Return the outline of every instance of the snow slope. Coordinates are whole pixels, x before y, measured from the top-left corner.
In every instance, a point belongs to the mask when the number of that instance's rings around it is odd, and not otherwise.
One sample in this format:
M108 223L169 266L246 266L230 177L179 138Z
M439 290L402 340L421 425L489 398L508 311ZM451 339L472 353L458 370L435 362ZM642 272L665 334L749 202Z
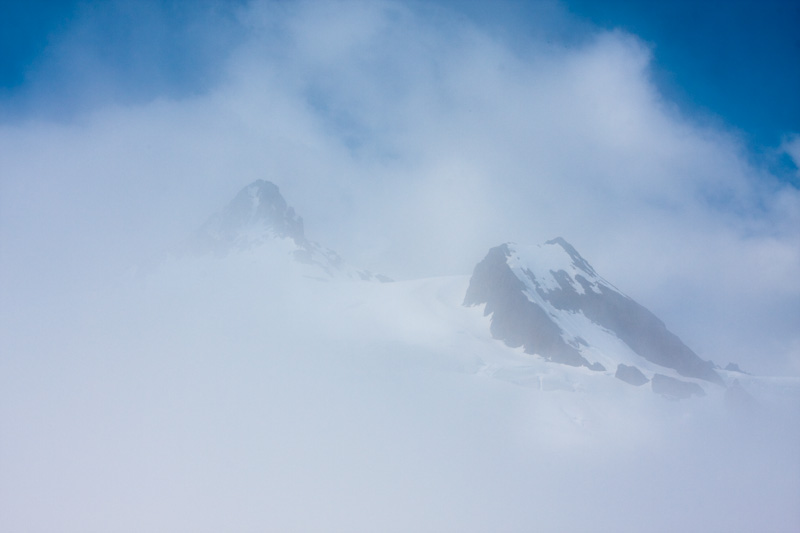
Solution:
M598 372L614 374L621 366L634 366L651 378L657 373L669 377L671 382L681 376L722 385L723 381L710 362L702 360L649 311L622 293L602 277L564 239L555 239L543 245L530 247L508 243L491 249L485 259L476 266L464 301L465 305L485 305L484 313L492 316L491 330L494 336L512 346L523 346L526 352L572 366L582 366Z

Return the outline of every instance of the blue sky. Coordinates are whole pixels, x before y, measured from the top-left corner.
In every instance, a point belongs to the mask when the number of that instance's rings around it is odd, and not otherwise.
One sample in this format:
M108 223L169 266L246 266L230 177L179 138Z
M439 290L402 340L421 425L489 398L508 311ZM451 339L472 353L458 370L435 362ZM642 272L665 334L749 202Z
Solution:
M800 129L800 39L797 28L800 23L800 2L788 0L705 2L678 0L673 2L565 0L560 6L575 17L551 28L552 38L570 41L597 29L621 29L640 37L653 51L652 75L660 90L685 112L704 120L719 120L736 129L757 155L780 144L784 136ZM147 28L136 27L125 17L137 7L118 8L111 3L68 0L33 0L26 2L4 2L0 8L0 94L5 100L5 116L43 109L42 101L31 102L23 97L31 92L58 93L62 101L55 107L84 104L78 83L64 72L56 50L63 40L90 13L96 14L92 24L74 39L88 50L114 80L111 98L132 101L205 90L213 80L213 69L225 49L237 41L236 32L216 34L219 41L209 45L193 34L196 12L213 11L224 18L245 1L231 1L221 7L211 2L151 1L137 3L154 7L157 15L150 18ZM554 11L551 1L514 2L444 1L440 4L510 40L523 43L530 33L541 31L535 21L543 11ZM775 173L797 184L792 171L796 169L788 157L777 157L768 162Z
M672 2L638 2L619 0L600 2L576 0L569 3L571 10L606 28L620 27L637 35L652 44L657 65L656 78L667 95L686 106L688 110L708 109L751 136L754 142L764 144L777 144L784 133L797 131L800 121L800 40L797 30L800 19L800 2L785 0L758 2L750 0L733 0L724 2L679 0Z

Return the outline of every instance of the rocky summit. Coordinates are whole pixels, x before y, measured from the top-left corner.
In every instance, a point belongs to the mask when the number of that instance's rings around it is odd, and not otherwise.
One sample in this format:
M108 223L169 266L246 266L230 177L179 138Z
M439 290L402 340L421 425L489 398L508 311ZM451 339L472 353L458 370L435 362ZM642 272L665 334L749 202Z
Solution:
M372 281L392 281L387 277L364 270L358 270L349 265L333 250L308 239L305 234L303 220L286 201L275 184L265 180L258 180L242 188L223 209L210 217L194 235L189 247L193 253L223 255L238 251L276 248L288 254L294 261L310 268L310 276L322 279L343 278Z
M635 373L631 368L650 370L650 379L658 369L670 369L680 376L722 384L722 380L715 370L713 363L701 359L674 334L651 312L598 275L592 266L564 239L557 238L542 245L532 247L506 243L491 249L483 260L475 267L464 301L467 306L485 305L484 313L491 316L491 331L493 336L511 346L521 346L527 353L540 355L548 360L573 366L583 366L595 371L616 370L620 364L625 365L623 375L627 378Z

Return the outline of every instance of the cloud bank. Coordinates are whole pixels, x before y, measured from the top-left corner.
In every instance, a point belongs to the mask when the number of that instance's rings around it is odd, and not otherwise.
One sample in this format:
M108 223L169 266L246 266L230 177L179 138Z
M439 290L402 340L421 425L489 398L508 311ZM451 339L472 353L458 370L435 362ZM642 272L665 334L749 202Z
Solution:
M799 372L797 327L800 316L800 192L751 163L735 134L683 115L659 94L650 78L648 47L628 33L581 30L580 38L553 39L547 30L569 18L557 8L543 10L538 31L520 45L441 7L399 2L252 2L220 14L213 3L183 15L183 40L179 47L168 42L162 9L123 10L135 30L127 41L111 43L105 62L73 43L110 14L85 10L52 53L59 75L41 74L38 87L54 84L44 98L33 90L29 115L9 121L1 127L3 267L10 295L60 286L83 286L180 240L245 184L259 177L275 181L306 222L309 236L339 251L353 263L400 278L469 272L490 246L509 240L535 244L560 234L575 245L604 276L653 309L698 352L723 364L732 359L757 372ZM200 50L179 83L144 67L166 50L180 59ZM83 104L54 121L45 110L64 83ZM139 54L129 72L113 73L122 51ZM108 83L104 98L91 99L100 80ZM155 34L151 48L139 46Z
M442 7L415 2L214 2L175 12L164 3L85 5L21 92L1 102L0 146L0 435L0 506L0 523L13 530L250 530L443 531L590 530L605 525L620 531L796 530L798 479L796 404L756 420L719 417L721 390L697 404L677 404L640 390L539 391L473 373L479 355L505 349L491 339L480 309L460 307L467 278L427 278L446 274L468 274L490 247L509 240L535 244L562 235L608 280L655 312L702 357L762 374L800 374L800 193L752 162L738 137L723 127L683 115L654 88L649 47L631 34L593 30L576 22L556 3L547 3L527 34L510 36ZM244 258L229 272L223 262L170 263L142 289L121 283L131 268L179 244L245 185L257 179L271 179L305 220L306 236L340 252L349 263L407 281L393 284L311 285ZM102 27L131 29L110 41L96 32Z

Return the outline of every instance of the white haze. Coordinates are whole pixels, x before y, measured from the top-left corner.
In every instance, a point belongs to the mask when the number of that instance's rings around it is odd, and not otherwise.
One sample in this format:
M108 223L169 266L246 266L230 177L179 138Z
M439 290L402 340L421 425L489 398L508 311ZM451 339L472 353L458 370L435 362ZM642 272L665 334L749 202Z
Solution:
M782 394L779 382L756 394L760 405L753 413L725 410L720 387L706 385L709 397L680 403L593 373L536 361L491 339L481 309L461 307L467 276L392 283L327 283L300 277L288 266L247 253L237 257L173 260L147 278L103 295L89 295L68 308L45 308L3 335L12 358L3 359L3 406L2 481L3 529L33 531L531 531L793 531L798 523L798 426L792 423L798 394ZM542 390L493 376L485 370L505 357L542 366L545 382L560 387L577 378L569 390Z
M703 357L765 375L800 374L800 193L752 164L734 132L681 115L650 83L648 45L625 33L587 33L567 44L547 38L548 23L564 24L563 13L546 20L520 45L440 9L392 2L255 3L241 8L235 21L241 41L227 49L209 88L124 104L109 98L56 121L35 114L0 127L0 529L34 531L754 531L795 531L800 523L799 406L777 400L759 420L725 416L717 398L683 404L533 390L476 373L476 360L495 349L477 309L448 312L442 302L457 303L466 278L370 286L309 284L274 269L179 263L148 284L132 286L126 272L178 243L245 185L258 178L273 180L304 219L307 236L339 251L350 263L403 280L469 273L490 247L508 240L535 244L561 234L606 278L649 308ZM105 95L104 64L77 91ZM213 25L204 18L203 44L224 41ZM463 341L477 330L486 337Z

